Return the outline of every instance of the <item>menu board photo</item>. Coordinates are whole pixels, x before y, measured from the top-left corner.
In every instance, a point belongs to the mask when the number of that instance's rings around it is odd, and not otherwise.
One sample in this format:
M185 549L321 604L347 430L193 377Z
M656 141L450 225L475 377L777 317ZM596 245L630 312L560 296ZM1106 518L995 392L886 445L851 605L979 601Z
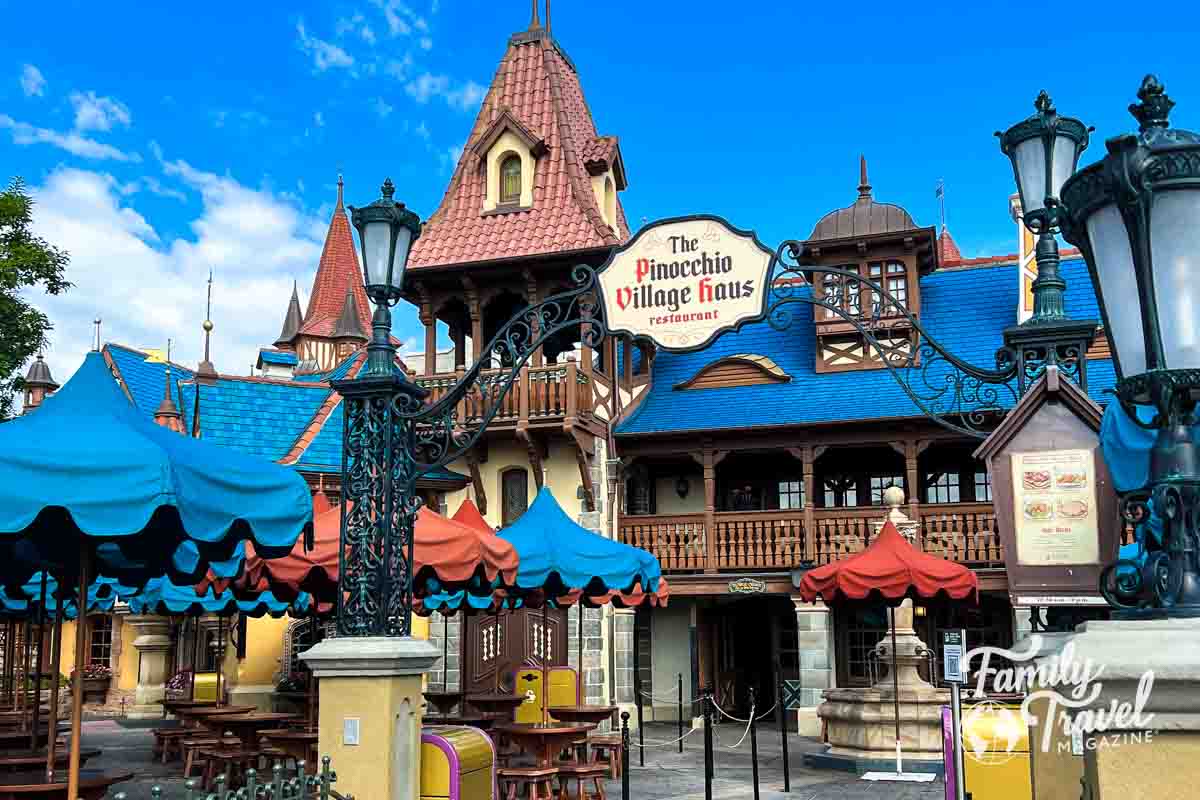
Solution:
M1099 562L1099 535L1094 451L1088 450L1058 450L1012 454L1016 544L1018 563L1029 566L1094 564Z

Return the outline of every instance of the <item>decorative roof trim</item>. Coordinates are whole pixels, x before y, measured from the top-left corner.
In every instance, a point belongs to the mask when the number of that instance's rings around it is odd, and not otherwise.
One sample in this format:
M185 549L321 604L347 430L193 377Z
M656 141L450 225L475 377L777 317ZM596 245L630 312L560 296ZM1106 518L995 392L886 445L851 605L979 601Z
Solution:
M770 358L759 354L741 353L722 357L701 367L691 378L673 386L675 390L691 389L698 380L722 366L733 363L745 364L755 367L762 373L763 379L762 383L785 383L791 381L791 376L785 372ZM725 388L723 387L708 387L712 388Z
M547 147L544 138L539 137L532 131L513 116L509 108L504 108L488 127L470 150L482 160L486 158L488 153L497 140L507 131L511 131L530 151L536 159L547 152Z

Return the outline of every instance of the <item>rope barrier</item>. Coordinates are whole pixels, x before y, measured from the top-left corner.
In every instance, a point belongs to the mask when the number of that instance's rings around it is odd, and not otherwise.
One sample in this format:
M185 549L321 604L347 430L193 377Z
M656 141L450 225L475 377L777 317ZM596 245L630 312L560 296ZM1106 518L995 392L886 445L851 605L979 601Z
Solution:
M745 720L746 727L741 737L736 744L729 747L720 744L719 738L715 726L713 730L714 737L717 739L717 746L729 750L736 750L745 740L749 734L756 707L751 706L750 715L752 720ZM713 705L719 709L714 702Z
M722 715L731 720L740 723L749 723L749 719L739 718L730 714L720 707L715 701L710 698L712 704ZM778 701L773 706L760 716L755 717L756 721L764 719L774 711L778 704ZM755 713L752 706L751 717Z
M662 747L675 745L679 742L684 740L697 731L702 729L698 728L693 728L683 736L670 741L664 742L655 741L645 742L645 746L651 747L658 746Z
M643 697L660 703L672 705L678 705L679 698L674 696L666 699L640 690L639 694ZM684 705L694 705L701 700L697 698L684 701Z

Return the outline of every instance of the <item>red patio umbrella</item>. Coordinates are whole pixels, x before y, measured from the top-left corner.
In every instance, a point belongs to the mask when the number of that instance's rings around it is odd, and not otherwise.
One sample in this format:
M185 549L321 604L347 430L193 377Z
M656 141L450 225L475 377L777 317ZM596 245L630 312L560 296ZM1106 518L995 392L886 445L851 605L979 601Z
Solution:
M808 603L820 597L828 603L840 598L863 599L876 592L887 600L898 601L914 596L931 598L941 592L952 598L978 600L978 577L967 567L918 550L903 537L892 522L888 519L874 541L862 552L809 571L802 578L799 589L801 597ZM900 722L896 658L895 607L890 604L891 664L894 698L897 774L902 774L902 760L900 748Z

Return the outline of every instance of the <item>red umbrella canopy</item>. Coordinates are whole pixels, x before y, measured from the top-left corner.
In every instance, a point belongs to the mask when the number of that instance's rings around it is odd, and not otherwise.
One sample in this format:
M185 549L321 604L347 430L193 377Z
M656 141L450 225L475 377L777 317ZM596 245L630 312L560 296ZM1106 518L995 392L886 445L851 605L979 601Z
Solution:
M851 599L863 599L873 591L879 592L885 599L897 600L911 594L929 598L941 591L955 599L971 597L977 601L978 579L974 572L965 566L917 550L901 535L891 521L887 521L873 543L860 553L809 571L803 577L798 591L805 601L811 602L819 596L827 602L839 595Z
M657 590L653 592L644 592L639 582L635 584L631 591L626 593L611 591L601 595L589 595L584 598L584 604L590 607L596 607L611 602L620 607L629 608L644 604L649 607L667 607L670 589L666 578L660 578ZM574 589L565 596L559 597L556 601L559 606L569 606L578 601L583 594L581 590Z
M461 504L459 508L452 517L453 521L466 525L472 528L490 533L494 533L495 529L486 521L476 505L469 498Z

